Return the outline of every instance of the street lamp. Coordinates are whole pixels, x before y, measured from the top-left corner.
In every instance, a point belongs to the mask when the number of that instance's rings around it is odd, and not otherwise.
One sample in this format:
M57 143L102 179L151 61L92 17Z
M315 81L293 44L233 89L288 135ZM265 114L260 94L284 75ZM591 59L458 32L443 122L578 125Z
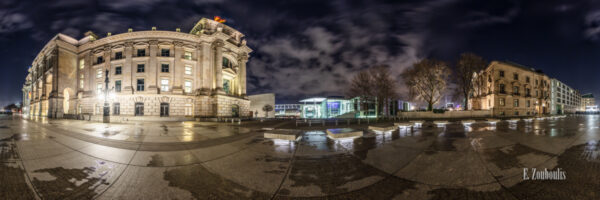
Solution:
M103 122L105 123L109 123L110 121L110 108L108 100L108 86L109 80L108 76L109 74L109 70L106 70L105 75L106 73L105 80L105 85L104 98L103 117Z

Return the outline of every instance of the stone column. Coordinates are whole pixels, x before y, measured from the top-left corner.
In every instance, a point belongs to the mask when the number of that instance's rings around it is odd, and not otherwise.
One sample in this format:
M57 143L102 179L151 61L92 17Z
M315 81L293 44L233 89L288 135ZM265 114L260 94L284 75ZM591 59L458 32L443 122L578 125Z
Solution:
M222 53L224 44L222 40L217 40L212 44L215 55L213 60L214 62L213 64L214 68L214 79L215 79L214 83L214 87L213 89L218 93L223 93L223 89L222 64Z
M149 49L150 57L149 61L145 67L145 72L146 76L145 85L147 86L146 90L148 90L146 92L154 94L158 93L158 89L157 84L159 83L157 73L159 72L158 70L157 55L159 51L158 48L158 41L156 40L153 40L149 41Z
M201 68L202 72L201 85L201 89L203 94L208 94L213 87L214 89L214 72L212 64L211 65L212 57L211 48L210 43L206 42L202 42L199 46L197 52L198 61L197 62L197 67Z
M182 85L184 77L185 70L185 66L182 61L183 53L184 52L183 47L183 42L178 41L174 41L173 43L174 47L174 58L173 65L170 70L171 78L172 89L173 93L177 94L181 94L183 93L183 89Z
M132 80L132 67L133 47L133 42L129 41L125 43L124 53L125 57L125 61L122 67L123 80L122 81L122 93L128 94L132 94L134 90Z
M243 53L243 54L239 56L239 62L238 60L239 66L239 70L238 75L239 79L240 93L241 96L246 96L246 64L248 60L248 55L245 53Z

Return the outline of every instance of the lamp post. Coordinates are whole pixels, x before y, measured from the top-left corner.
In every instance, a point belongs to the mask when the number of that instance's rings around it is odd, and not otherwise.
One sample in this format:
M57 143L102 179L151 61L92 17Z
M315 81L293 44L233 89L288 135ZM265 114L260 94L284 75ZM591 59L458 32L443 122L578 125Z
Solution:
M109 80L108 76L109 74L109 70L106 70L105 74L105 90L104 98L103 117L103 123L109 123L110 121L110 108L108 100L108 86Z

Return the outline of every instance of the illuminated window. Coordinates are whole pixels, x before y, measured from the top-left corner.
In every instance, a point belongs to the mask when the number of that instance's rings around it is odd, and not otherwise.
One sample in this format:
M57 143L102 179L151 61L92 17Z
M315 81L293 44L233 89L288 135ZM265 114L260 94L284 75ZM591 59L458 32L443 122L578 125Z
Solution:
M80 80L80 86L79 84L80 89L83 89L84 87L84 80Z
M191 93L192 91L192 81L190 80L185 80L184 87L185 92L187 93Z
M97 72L96 78L97 77L98 78L102 78L102 69L98 69Z
M161 91L168 91L169 89L169 80L167 79L161 79Z
M79 67L80 69L84 69L85 65L85 63L84 59L81 59L79 63Z
M505 104L505 99L504 98L500 98L499 100L499 104L500 106L504 106Z
M184 59L191 60L192 58L192 53L187 51L184 53Z
M117 80L116 82L115 80L115 92L121 92L121 80Z
M186 65L185 68L185 74L188 75L192 75L192 67L188 65Z
M113 115L120 115L120 103L114 103L113 106Z
M519 100L518 99L514 99L514 102L513 106L515 107L519 107Z

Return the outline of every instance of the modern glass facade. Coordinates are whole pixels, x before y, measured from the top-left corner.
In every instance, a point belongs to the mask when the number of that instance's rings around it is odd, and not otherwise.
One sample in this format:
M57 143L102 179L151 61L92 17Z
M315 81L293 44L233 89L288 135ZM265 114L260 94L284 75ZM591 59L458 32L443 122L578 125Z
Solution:
M317 97L313 98L305 99L300 101L301 105L301 118L353 118L376 117L376 108L375 104L371 103L363 103L364 105L360 105L359 98L348 99L336 97L325 98L321 97ZM366 105L368 107L365 109L360 109L360 107Z

